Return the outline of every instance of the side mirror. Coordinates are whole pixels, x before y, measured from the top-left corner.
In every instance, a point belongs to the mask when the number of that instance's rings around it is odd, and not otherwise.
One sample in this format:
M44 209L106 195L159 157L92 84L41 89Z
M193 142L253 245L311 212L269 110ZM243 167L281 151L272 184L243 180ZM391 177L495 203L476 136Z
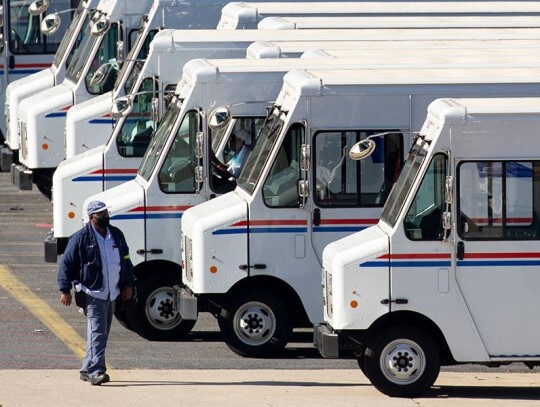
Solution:
M110 23L109 19L104 16L103 16L99 18L99 20L95 22L91 29L91 34L95 36L100 36L104 34L110 27Z
M0 5L0 27L3 27L4 25L4 10L2 5Z
M310 167L310 160L311 156L310 151L310 145L306 144L302 144L301 149L300 165L300 169L303 171L308 171Z
M452 176L448 176L446 177L445 186L445 200L446 204L451 204L453 201L453 196L452 192L453 184L453 178Z
M119 119L128 115L132 111L133 107L133 99L129 96L118 97L113 103L110 112L111 116L115 119Z
M97 86L101 84L107 75L108 72L110 68L110 64L108 63L104 63L99 67L93 75L89 83L90 86Z
M45 35L47 36L52 35L57 32L61 24L61 20L60 16L56 13L54 13L46 16L42 21L40 25L41 32Z
M120 61L124 59L124 41L120 41L122 40L116 42L118 43L116 44L117 48L117 55L116 59Z
M230 122L231 116L230 110L226 107L219 107L210 113L208 121L208 126L213 130L220 129L224 127Z
M35 0L29 5L28 9L28 13L33 16L37 16L41 14L47 10L49 6L49 0Z
M349 157L353 160L361 160L366 158L372 154L376 147L376 143L370 139L365 139L353 145L349 151Z
M203 157L203 147L204 133L199 131L199 132L196 133L196 142L195 153L196 157L200 159L201 158Z

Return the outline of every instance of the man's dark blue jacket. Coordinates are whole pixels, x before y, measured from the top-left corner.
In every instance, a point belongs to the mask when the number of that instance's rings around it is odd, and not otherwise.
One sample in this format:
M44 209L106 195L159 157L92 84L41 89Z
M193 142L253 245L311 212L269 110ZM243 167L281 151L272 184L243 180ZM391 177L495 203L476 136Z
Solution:
M102 262L98 243L92 227L89 221L85 226L70 237L58 271L58 285L61 292L69 293L72 287L72 281L78 281L91 290L101 290L103 285ZM109 229L116 245L120 251L120 257L121 265L119 285L120 292L124 287L132 287L134 284L134 273L133 266L130 259L128 246L124 236L121 230L109 224Z

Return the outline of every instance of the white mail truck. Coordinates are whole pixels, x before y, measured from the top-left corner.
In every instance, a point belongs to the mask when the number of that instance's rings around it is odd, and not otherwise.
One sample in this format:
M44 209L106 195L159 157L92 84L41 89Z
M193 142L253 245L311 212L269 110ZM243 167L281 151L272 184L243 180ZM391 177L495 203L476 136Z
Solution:
M316 327L314 341L324 357L337 357L344 348L354 349L360 368L377 389L390 396L413 397L425 392L435 382L441 365L476 363L494 367L521 361L531 368L540 365L540 332L538 328L539 303L535 300L540 282L540 253L538 249L540 209L540 163L537 152L540 145L540 98L439 99L429 105L426 119L409 152L402 171L382 211L380 222L372 227L327 245L323 252L323 266L324 322ZM354 157L370 161L369 154L380 138L365 141L351 150Z
M176 289L177 307L183 319L196 318L199 311L210 311L217 316L224 340L233 351L244 356L269 357L287 345L293 328L323 322L321 279L322 251L329 242L376 224L391 187L399 175L412 135L421 128L428 104L441 96L534 96L540 86L536 80L539 68L515 68L510 69L448 69L291 71L285 75L283 87L243 168L234 191L188 209L182 215L182 279L186 286ZM354 163L346 158L353 144L376 133L387 133L376 142L371 159Z

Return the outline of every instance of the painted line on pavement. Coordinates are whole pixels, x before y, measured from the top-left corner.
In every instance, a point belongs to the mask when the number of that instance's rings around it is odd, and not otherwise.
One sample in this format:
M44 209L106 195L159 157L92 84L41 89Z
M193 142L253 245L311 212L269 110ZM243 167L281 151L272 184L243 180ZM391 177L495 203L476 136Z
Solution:
M39 297L29 288L25 285L4 265L0 265L0 286L9 293L12 297L18 301L30 312L37 318L80 359L83 359L85 355L86 341L63 319L43 300Z

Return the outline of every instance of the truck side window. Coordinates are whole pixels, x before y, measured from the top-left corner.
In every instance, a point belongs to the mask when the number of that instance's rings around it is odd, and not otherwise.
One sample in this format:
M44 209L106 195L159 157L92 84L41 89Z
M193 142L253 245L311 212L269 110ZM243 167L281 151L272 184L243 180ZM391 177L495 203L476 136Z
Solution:
M480 161L478 162L464 162L458 167L459 197L458 234L465 240L493 240L502 239L515 240L538 239L540 223L540 162L520 161Z
M346 207L383 206L385 202L391 187L396 181L402 166L403 144L403 135L396 130L379 130L375 131L325 131L317 133L314 137L314 200L319 207ZM367 159L358 161L348 160L348 152L354 144L374 133L384 132L396 132L376 139L377 146L376 151Z
M270 207L299 207L298 182L301 176L299 161L301 146L304 139L304 128L300 123L295 123L288 131L279 149L263 187L263 195L265 204Z
M194 193L196 189L195 180L195 168L198 164L198 160L195 155L196 147L196 134L198 130L198 121L199 115L195 110L187 113L178 129L174 140L161 167L159 175L159 184L162 191L168 193Z
M141 93L135 96L133 101L134 105L132 110L124 120L120 131L117 137L117 145L120 155L127 157L143 157L153 135L154 125L152 118L152 99L158 96L158 84L151 78L145 78L142 82L138 92L148 92L146 93Z
M404 226L405 233L408 238L412 240L442 240L443 234L442 222L441 220L445 205L444 194L445 181L447 173L447 156L443 154L436 154L433 158L413 201L412 202L405 217Z

